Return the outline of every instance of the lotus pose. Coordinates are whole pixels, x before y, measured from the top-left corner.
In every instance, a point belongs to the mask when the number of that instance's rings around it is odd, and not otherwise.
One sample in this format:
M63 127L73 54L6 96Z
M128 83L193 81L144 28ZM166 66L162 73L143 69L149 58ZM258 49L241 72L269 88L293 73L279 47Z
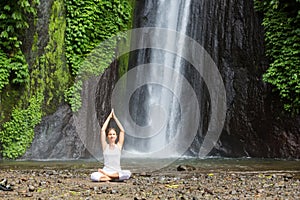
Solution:
M100 138L103 152L104 162L104 169L98 169L98 172L91 173L91 181L113 181L118 180L122 181L130 178L131 174L130 170L121 170L120 163L121 151L124 141L124 136L125 132L123 127L116 116L113 109L112 110L108 117L104 123L101 129L101 134ZM117 138L117 134L115 128L109 128L107 132L106 131L107 127L109 123L110 119L114 119L117 125L120 130L118 142L116 144Z

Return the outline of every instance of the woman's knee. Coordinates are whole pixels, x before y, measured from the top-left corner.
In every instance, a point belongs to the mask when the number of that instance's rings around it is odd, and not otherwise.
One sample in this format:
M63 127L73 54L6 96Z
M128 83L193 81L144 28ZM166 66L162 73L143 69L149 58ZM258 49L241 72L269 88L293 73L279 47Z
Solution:
M91 175L91 180L95 182L97 182L101 180L101 179L104 175L102 173L98 172L93 172Z
M119 179L122 180L126 180L130 178L131 176L131 172L128 170L123 170L119 172Z

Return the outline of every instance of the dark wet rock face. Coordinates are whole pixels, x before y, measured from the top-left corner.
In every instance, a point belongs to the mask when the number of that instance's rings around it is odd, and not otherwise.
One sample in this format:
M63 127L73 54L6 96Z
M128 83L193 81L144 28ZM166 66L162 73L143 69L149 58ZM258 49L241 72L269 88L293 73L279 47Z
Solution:
M261 80L267 65L263 41L263 29L261 26L261 17L253 10L253 1L203 1L208 5L203 8L203 21L206 23L200 28L201 34L199 41L211 55L217 64L222 75L226 89L228 104L227 119L221 136L219 144L213 152L218 155L229 156L273 157L290 158L299 158L300 154L300 116L292 117L282 111L282 105L278 99L277 95L272 93L272 88Z
M75 159L87 156L85 150L85 148L78 135L75 128L73 121L73 115L69 107L67 105L59 107L58 111L51 115L44 118L40 124L35 128L35 137L33 142L31 146L22 158L25 159Z
M105 71L100 78L97 86L96 93L96 99L95 103L97 118L98 118L101 125L103 124L109 114L111 110L111 97L116 81L117 83L118 77L118 66L117 61L113 61L115 62L112 62L109 68L105 70Z

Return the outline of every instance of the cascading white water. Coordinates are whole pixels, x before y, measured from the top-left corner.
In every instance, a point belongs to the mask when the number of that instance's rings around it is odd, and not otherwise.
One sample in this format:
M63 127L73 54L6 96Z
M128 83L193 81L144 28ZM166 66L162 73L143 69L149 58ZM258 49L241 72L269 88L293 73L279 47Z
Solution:
M118 48L118 55L125 55L130 52L128 70L116 83L111 95L111 105L125 129L126 135L123 154L124 157L136 157L149 158L150 164L152 159L161 158L160 162L155 162L155 169L165 166L179 157L192 147L199 149L192 153L198 153L199 158L206 156L213 148L221 133L226 115L226 93L221 76L215 63L202 46L193 37L201 35L195 27L195 23L190 23L189 19L194 18L190 12L194 12L191 0L182 1L164 0L159 1L151 0L136 3L143 9L138 14L139 23L135 23L135 28L119 34L101 44L85 61L86 66L97 65L98 61L103 63L103 53L109 51L109 47L126 36L131 42L130 48ZM103 96L101 88L97 88L97 98L95 98L95 89L87 86L82 93L84 106L80 109L74 119L76 130L80 135L81 139L91 154L98 159L101 148L99 130L96 113L93 113L93 106L99 107L95 100ZM200 145L193 146L196 135L201 137ZM91 82L83 81L89 85L97 85L91 76ZM79 77L89 77L89 73L83 74ZM205 96L208 91L209 97Z
M146 77L154 77L162 82L169 80L172 80L174 84L173 91L156 84L148 84L138 89L133 96L130 103L131 108L130 111L132 117L138 125L146 126L151 124L153 120L150 116L151 108L154 106L158 106L163 109L166 116L166 122L162 128L157 132L139 133L136 128L134 135L138 136L141 134L146 137L139 138L131 137L126 137L125 149L130 151L146 153L158 150L160 149L170 142L180 127L179 122L181 118L180 106L178 100L178 96L173 94L181 94L182 84L178 76L169 77L170 74L162 68L171 68L179 73L183 65L182 59L178 55L183 54L185 44L183 38L167 37L162 46L166 47L165 49L171 45L176 52L167 52L160 49L143 50L139 51L133 59L136 59L134 68L151 62L152 65L137 71L136 82L140 82L140 79L145 79ZM147 25L147 21L142 27L152 26L176 31L185 35L187 31L189 20L190 8L191 0L158 0L155 6L151 5L146 5L145 8L150 10L144 12L151 12L151 16L155 16ZM161 43L159 31L151 33L150 45L156 46L156 43ZM148 1L147 4L153 4L153 1ZM157 70L159 66L161 70Z

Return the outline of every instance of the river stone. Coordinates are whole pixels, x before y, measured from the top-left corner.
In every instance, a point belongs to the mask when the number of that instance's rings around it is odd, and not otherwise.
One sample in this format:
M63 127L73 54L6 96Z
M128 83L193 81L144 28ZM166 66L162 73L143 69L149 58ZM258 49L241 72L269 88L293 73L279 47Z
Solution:
M188 165L180 165L177 167L177 171L192 171L196 169L194 166Z
M29 185L28 188L29 191L31 192L35 191L35 187L31 185Z

